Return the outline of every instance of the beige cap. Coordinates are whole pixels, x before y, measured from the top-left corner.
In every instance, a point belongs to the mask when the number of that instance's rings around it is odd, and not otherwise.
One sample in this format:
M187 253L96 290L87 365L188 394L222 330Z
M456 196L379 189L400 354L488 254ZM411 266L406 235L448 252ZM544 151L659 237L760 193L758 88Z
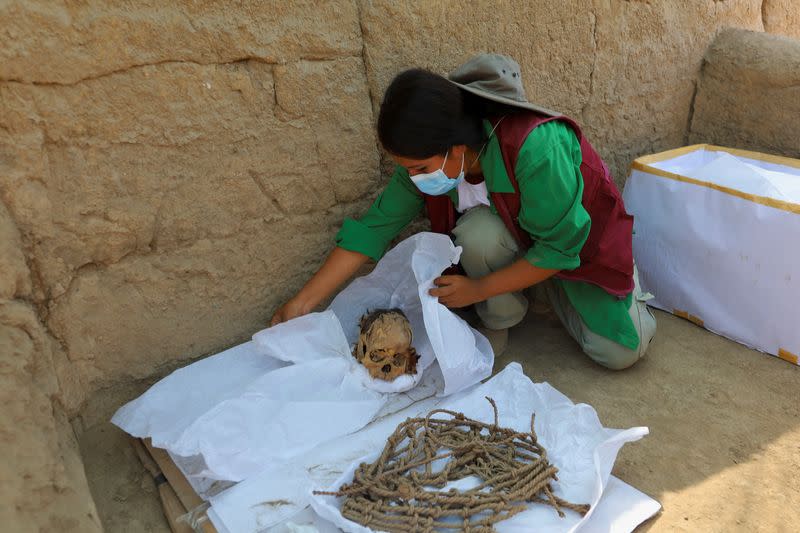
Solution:
M560 116L561 114L527 101L521 78L520 68L517 62L510 57L499 54L481 54L472 58L449 74L448 79L459 87L476 95L496 102L530 110L550 116Z

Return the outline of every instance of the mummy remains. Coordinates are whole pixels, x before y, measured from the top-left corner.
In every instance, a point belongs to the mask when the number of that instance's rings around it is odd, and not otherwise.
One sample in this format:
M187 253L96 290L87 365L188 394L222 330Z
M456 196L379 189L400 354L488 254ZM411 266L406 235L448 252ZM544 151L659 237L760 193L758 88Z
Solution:
M414 374L419 357L412 345L412 332L409 321L400 309L380 309L364 314L360 321L360 335L352 354L368 371L371 377L388 381L392 381L402 374Z

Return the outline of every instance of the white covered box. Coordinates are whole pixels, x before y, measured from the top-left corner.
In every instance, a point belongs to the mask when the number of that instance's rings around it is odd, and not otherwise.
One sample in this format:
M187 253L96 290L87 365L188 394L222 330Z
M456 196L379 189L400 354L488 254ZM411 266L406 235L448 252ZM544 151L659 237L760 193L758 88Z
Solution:
M626 208L634 217L633 249L643 288L655 296L652 305L688 319L716 333L797 364L800 351L800 160L702 144L685 147L639 158L633 162L624 193Z

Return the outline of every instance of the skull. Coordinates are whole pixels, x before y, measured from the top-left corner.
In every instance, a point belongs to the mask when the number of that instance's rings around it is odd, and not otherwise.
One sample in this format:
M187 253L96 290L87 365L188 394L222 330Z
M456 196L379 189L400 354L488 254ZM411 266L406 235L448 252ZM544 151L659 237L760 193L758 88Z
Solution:
M360 334L352 355L367 369L371 377L388 381L392 381L402 374L414 374L416 370L416 364L419 358L411 344L412 340L412 333L409 321L400 309L384 309L373 311L362 316L360 323Z

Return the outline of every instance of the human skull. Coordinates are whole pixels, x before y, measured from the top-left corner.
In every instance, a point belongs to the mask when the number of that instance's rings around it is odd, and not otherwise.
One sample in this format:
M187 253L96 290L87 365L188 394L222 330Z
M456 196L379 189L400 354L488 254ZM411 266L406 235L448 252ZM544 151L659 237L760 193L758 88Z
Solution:
M414 374L416 370L416 364L419 358L411 344L412 340L412 332L409 321L400 309L380 309L363 315L360 321L360 334L352 355L367 369L371 377L388 381L392 381L402 374Z

